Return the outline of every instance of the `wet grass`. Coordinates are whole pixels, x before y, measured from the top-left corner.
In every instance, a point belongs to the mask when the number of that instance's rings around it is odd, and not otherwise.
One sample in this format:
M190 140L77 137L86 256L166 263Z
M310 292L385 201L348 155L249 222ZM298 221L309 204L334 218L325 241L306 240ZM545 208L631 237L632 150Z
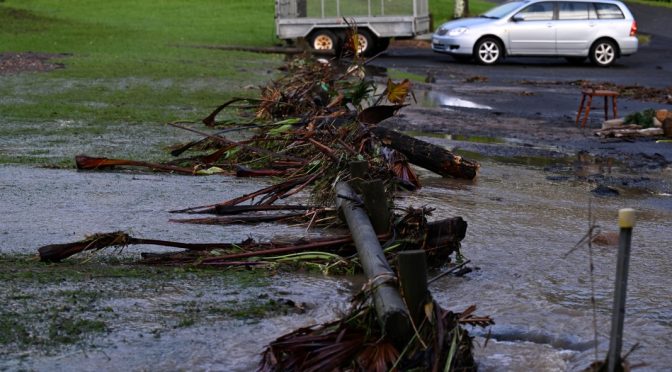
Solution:
M98 338L133 323L138 324L150 323L158 335L165 329L189 327L207 321L227 319L254 319L272 315L285 310L280 301L273 301L264 296L242 294L243 288L262 288L269 283L267 271L249 271L203 270L185 267L169 268L132 265L127 258L96 258L86 263L76 260L55 264L42 263L29 256L1 255L0 260L0 282L5 283L0 294L0 356L16 356L26 352L51 353L58 352L68 345L93 346ZM153 311L148 304L138 309L129 304L146 300L148 294L164 298ZM229 291L219 296L210 296L206 290L215 288L214 282ZM145 318L152 312L160 314L162 321L160 327ZM194 288L200 285L204 287L194 292L175 293L176 288Z
M194 120L204 117L216 106L234 96L254 96L258 92L245 87L262 85L273 77L274 70L282 61L281 56L219 51L194 47L208 45L238 45L267 46L278 43L274 33L274 2L258 3L241 0L187 2L179 0L166 0L161 2L82 0L55 3L49 0L7 0L0 3L0 38L3 42L0 52L36 52L53 54L52 63L61 63L63 68L47 72L28 72L0 76L0 137L11 143L25 143L25 136L36 136L45 152L38 154L31 153L30 144L22 147L0 145L0 163L71 165L75 150L68 152L69 143L60 141L60 137L74 135L81 141L102 138L101 142L112 140L116 134L108 129L111 124L154 124L180 120ZM132 156L145 160L161 160L148 147L138 146L141 150L132 153L126 148L120 148L104 156L124 158ZM431 0L430 5L436 24L452 16L452 1ZM471 13L478 13L490 7L489 3L471 1ZM394 78L421 81L424 77L399 74ZM142 136L150 138L166 134L150 130ZM85 124L69 129L61 123L74 122Z
M625 2L628 3L637 3L651 6L655 7L659 7L672 8L672 2L668 0L629 0Z
M437 27L442 23L453 19L454 5L454 0L429 0L429 4L430 12L433 16L434 26ZM469 16L477 16L496 6L497 4L492 2L480 0L469 0Z
M257 91L244 89L249 85L258 86L268 81L281 60L280 56L209 50L193 46L221 44L268 45L275 43L273 20L273 2L263 5L237 0L223 2L214 0L195 2L168 0L160 3L123 0L115 2L79 0L56 4L47 0L9 0L0 3L0 37L3 41L1 52L36 52L54 54L51 63L62 63L64 68L46 72L27 72L0 76L0 133L7 142L14 136L14 142L22 142L21 136L68 135L68 129L58 123L72 121L86 123L76 128L78 136L114 138L106 128L111 124L132 124L163 123L180 119L195 120L206 116L215 106L236 95L254 96ZM0 161L6 163L63 163L67 155L47 156L25 152L4 151ZM122 157L129 154L122 150L115 156ZM53 144L62 148L68 144Z
M412 82L419 83L424 83L427 76L423 76L418 74L395 69L388 69L387 73L389 78L396 82L404 79L408 79Z
M458 149L453 152L468 159L481 162L487 160L493 161L502 164L517 165L540 168L560 164L568 164L572 158L568 157L554 158L546 156L507 156L485 155L478 152Z

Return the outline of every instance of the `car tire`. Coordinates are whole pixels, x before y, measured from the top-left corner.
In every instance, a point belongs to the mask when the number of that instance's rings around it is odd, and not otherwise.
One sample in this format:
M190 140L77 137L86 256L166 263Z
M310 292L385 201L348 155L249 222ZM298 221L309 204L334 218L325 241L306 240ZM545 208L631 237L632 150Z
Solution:
M604 39L603 40L599 40L594 43L590 50L590 58L593 64L602 67L606 67L614 63L616 59L617 55L617 49L613 41Z
M583 64L586 59L586 57L565 57L565 58L569 64L575 65L579 65Z
M309 44L312 49L319 50L332 50L336 53L339 49L340 45L340 41L334 32L326 29L317 30L312 33L309 38Z
M501 43L497 39L490 37L486 37L486 38L479 40L475 46L474 51L474 57L476 61L480 64L485 65L493 65L497 63L501 60L504 53L504 50Z

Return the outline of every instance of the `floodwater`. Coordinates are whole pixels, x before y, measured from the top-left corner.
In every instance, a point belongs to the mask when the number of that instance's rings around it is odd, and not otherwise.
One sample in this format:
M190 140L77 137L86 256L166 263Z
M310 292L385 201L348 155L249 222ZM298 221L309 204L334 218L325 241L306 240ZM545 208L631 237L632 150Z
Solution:
M453 95L431 90L425 90L416 95L419 100L418 104L423 107L440 107L449 110L452 108L464 108L477 109L492 110L492 107L474 102L474 101L464 99Z
M590 276L588 248L583 248L563 257L588 230L589 203L597 223L604 230L616 231L617 209L629 207L637 209L637 224L634 230L625 326L624 352L637 343L641 346L629 357L632 363L646 362L645 371L661 371L672 365L669 343L672 339L672 278L669 274L672 210L669 196L627 192L610 198L592 196L593 184L575 181L556 181L540 167L483 160L480 176L473 182L440 178L421 171L424 188L414 194L403 194L399 204L436 207L433 218L462 216L469 225L462 252L478 269L464 277L444 277L431 285L432 294L442 306L458 312L475 303L479 314L492 316L497 324L489 330L474 330L477 362L483 371L554 371L577 370L587 367L594 358ZM99 337L95 350L70 349L55 356L34 356L0 361L0 369L21 369L210 370L253 370L266 343L297 328L335 319L343 309L361 279L300 274L284 274L270 278L270 284L262 288L234 288L212 281L170 282L152 296L118 300L108 304L123 316L111 333ZM168 210L217 202L260 188L265 181L216 176L192 177L158 174L98 173L6 166L0 168L0 207L3 211L0 252L31 253L44 244L74 241L94 232L128 230L133 236L195 242L240 241L250 236L266 239L279 234L296 237L305 235L303 228L268 225L253 227L222 227L170 224ZM149 332L161 323L159 310L193 299L194 293L207 292L208 301L225 301L234 296L255 296L261 291L308 304L306 313L275 316L253 321L218 319L190 327L166 330L156 338ZM616 248L593 246L594 271L599 358L606 355L616 260ZM146 251L148 246L128 249Z

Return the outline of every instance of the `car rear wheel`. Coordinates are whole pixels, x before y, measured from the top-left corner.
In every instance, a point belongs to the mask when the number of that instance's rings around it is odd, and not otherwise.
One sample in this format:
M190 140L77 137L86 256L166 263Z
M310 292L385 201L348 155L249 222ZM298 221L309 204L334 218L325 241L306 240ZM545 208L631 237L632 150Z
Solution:
M606 40L599 40L592 46L590 54L590 58L593 63L598 66L605 67L611 65L615 61L617 54L617 50L615 45L612 41Z
M309 41L310 47L317 50L330 50L337 51L339 47L339 40L333 32L329 30L317 30L310 35Z
M493 38L484 38L477 43L475 47L474 57L478 63L485 65L492 65L498 62L502 57L504 51L499 41Z

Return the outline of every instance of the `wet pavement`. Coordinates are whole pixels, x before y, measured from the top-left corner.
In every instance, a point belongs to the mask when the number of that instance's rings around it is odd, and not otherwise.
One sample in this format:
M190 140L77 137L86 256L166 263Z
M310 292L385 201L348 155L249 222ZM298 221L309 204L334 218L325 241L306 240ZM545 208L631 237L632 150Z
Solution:
M579 88L568 84L522 84L523 80L551 81L584 79L665 86L672 84L666 37L660 34L637 54L608 69L569 65L557 59L513 59L498 67L455 64L449 57L416 50L394 50L375 63L421 74L434 73L437 83L417 86L418 104L406 108L391 126L482 162L481 172L474 182L440 178L419 169L424 187L416 193L404 195L399 204L436 208L434 219L461 215L469 224L462 251L476 269L462 278L446 277L429 287L441 305L458 312L475 303L479 314L491 315L497 324L489 330L474 330L478 367L485 371L560 371L586 368L594 358L589 253L585 248L563 257L587 231L589 209L602 230L614 232L618 208L631 207L639 211L633 238L624 351L639 342L640 348L629 357L632 363L647 363L642 371L665 371L672 363L666 344L672 337L670 258L669 223L672 219L672 149L647 141L602 141L591 135L600 120L599 109L589 122L590 129L577 129L574 124ZM258 364L259 354L270 341L297 328L335 319L345 309L349 297L361 284L361 277L326 277L319 274L282 273L254 285L223 283L220 277L158 281L91 278L78 282L59 281L30 288L17 288L11 283L3 285L4 311L24 300L12 294L38 292L57 303L64 289L114 293L94 304L97 309L113 308L113 315L102 315L112 328L105 334L91 336L86 342L49 351L31 350L0 354L0 370L209 370L250 371ZM23 166L0 166L0 254L33 254L40 245L75 241L91 233L124 230L137 237L194 242L238 242L250 237L263 240L279 236L297 238L308 234L303 228L272 225L219 227L170 223L168 210L218 202L262 187L269 180L232 178L223 176L196 177L130 172L80 172L69 169L46 169ZM182 312L209 309L219 304L256 299L263 295L307 305L304 313L275 314L257 319L240 319L210 313L203 322L177 327ZM593 246L598 357L606 353L617 250L612 246ZM118 140L110 143L106 133L89 144L85 138L54 137L53 150L59 157L100 148L113 154L133 147L144 141L133 128L126 132L111 128ZM0 140L0 148L30 154L40 143L39 139L32 142ZM624 99L618 101L622 113L667 105ZM132 259L140 252L164 250L155 247L134 246L125 250L121 256ZM598 196L593 192L600 184L618 190L613 196ZM171 138L166 134L141 145L155 147ZM103 260L117 253L104 251L88 259ZM467 77L487 76L484 82L464 83ZM82 123L63 123L75 127Z

